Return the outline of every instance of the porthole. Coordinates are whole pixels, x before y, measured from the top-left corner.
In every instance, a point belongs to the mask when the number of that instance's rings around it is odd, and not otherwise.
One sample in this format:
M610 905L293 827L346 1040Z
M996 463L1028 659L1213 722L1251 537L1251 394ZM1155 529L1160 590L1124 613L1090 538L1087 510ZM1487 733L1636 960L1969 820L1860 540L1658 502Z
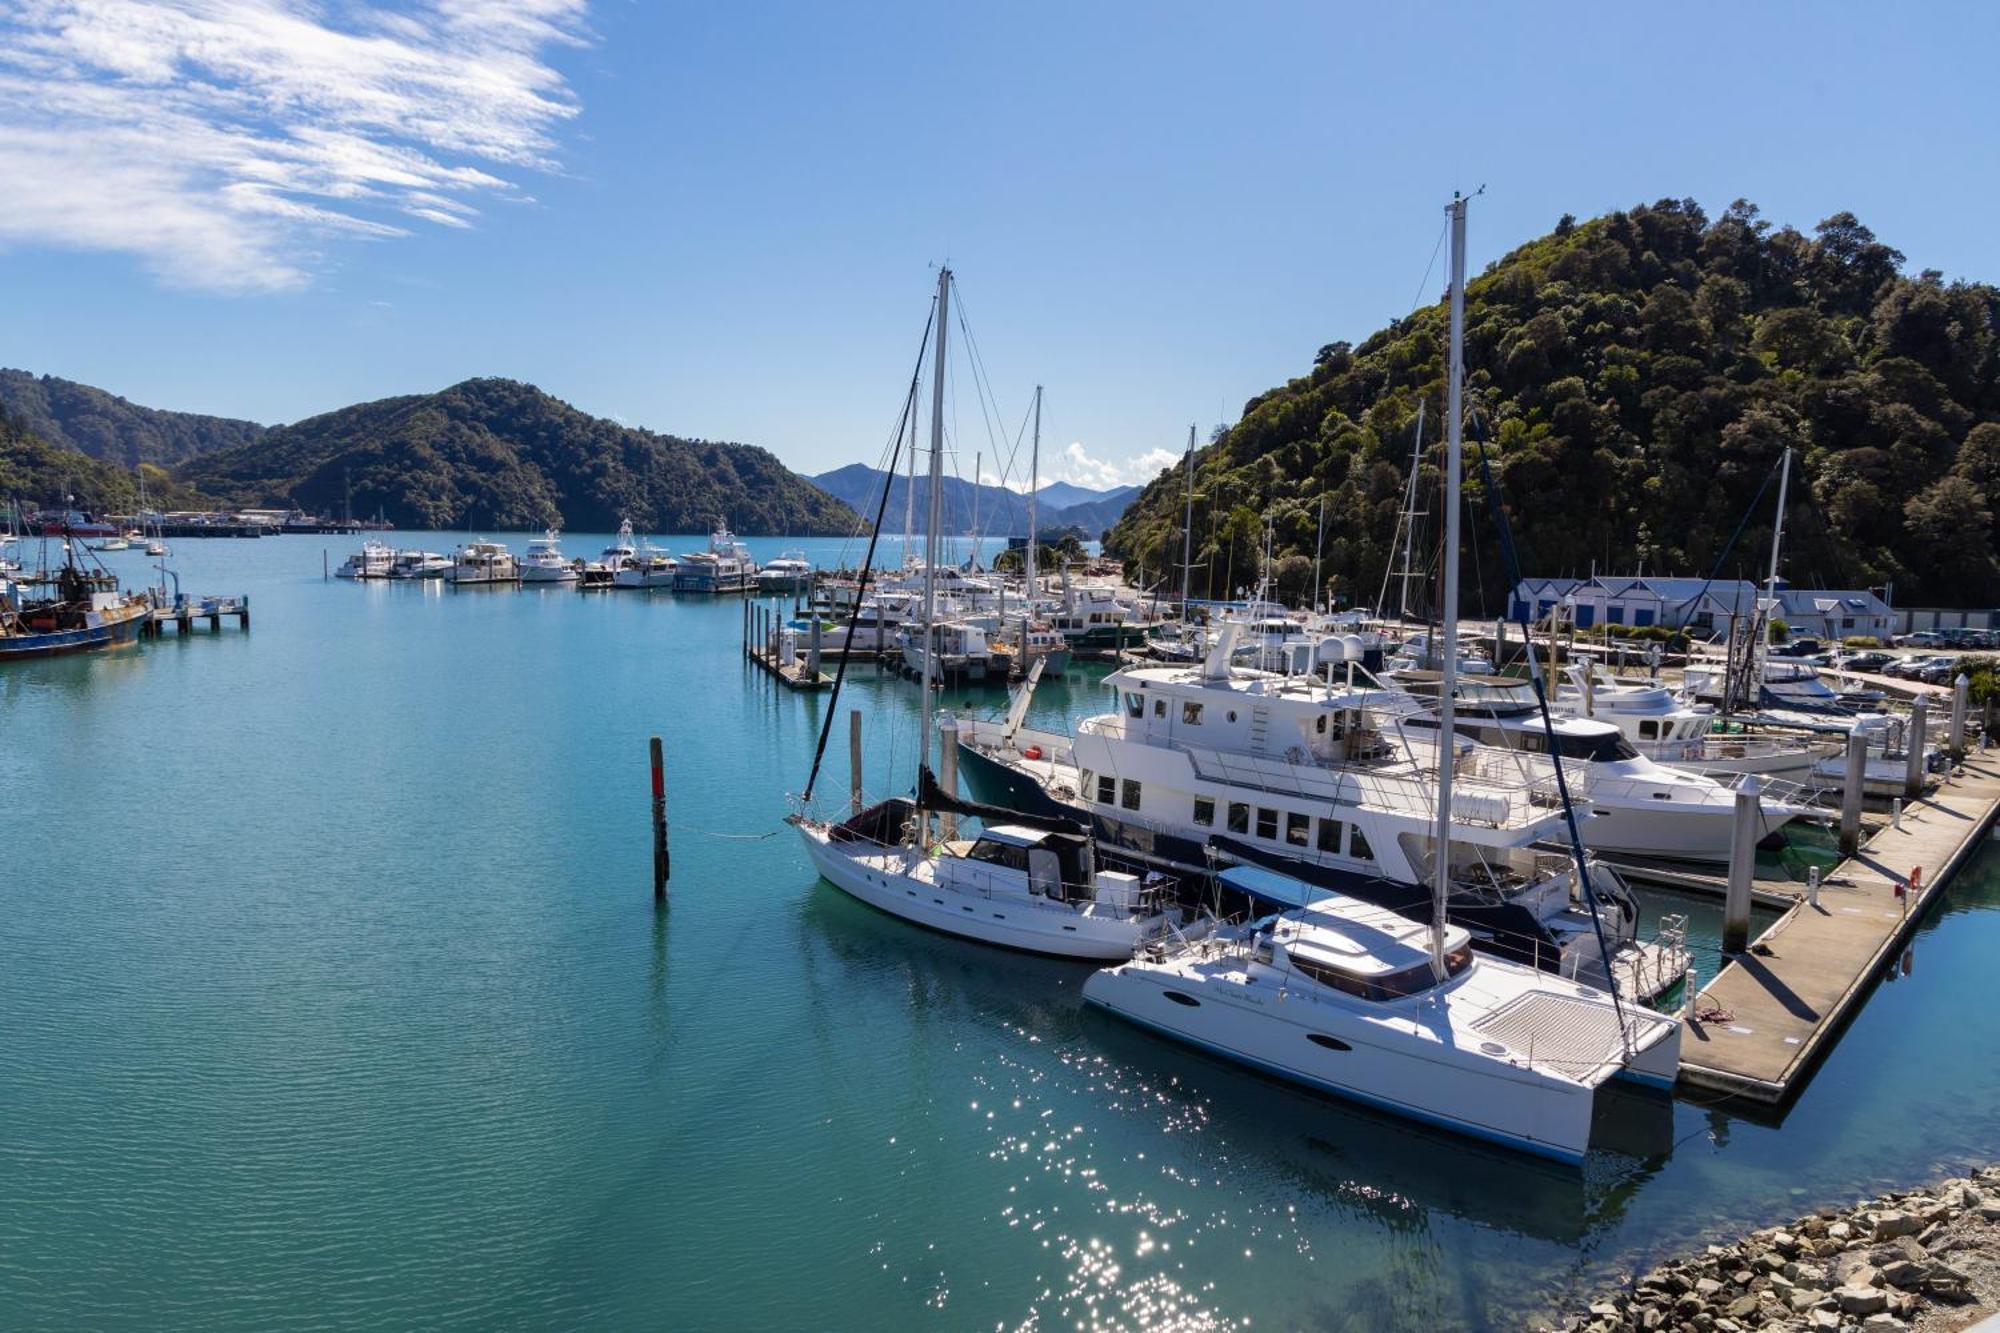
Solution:
M1494 1055L1505 1055L1509 1049L1503 1044L1495 1041L1488 1040L1480 1042L1479 1049L1483 1052Z
M1179 992L1165 990L1164 995L1167 1000L1188 1007L1199 1007L1200 1002L1192 997Z
M1350 1045L1336 1038L1318 1033L1308 1033L1306 1038L1314 1044L1330 1050L1345 1052L1353 1050Z

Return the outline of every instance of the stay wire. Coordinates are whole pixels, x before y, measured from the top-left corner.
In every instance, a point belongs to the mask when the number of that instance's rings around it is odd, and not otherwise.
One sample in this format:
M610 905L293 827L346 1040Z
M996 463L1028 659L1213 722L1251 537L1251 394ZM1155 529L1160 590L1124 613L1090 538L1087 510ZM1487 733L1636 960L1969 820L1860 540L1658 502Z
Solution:
M852 652L844 650L840 656L808 779L801 801L802 806L809 805L817 782ZM845 645L852 648L891 488L886 480L877 503L874 525L859 573L853 608L849 617ZM910 389L905 398L904 417L899 423L887 473L893 480L899 462L905 426L916 399L916 386L936 319L936 303L935 297L917 351Z

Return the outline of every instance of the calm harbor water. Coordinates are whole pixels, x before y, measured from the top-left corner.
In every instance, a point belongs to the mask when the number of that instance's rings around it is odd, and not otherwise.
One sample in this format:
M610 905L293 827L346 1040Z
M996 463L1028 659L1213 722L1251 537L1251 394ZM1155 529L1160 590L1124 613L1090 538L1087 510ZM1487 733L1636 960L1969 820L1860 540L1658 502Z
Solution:
M1988 851L1916 942L1913 974L1881 987L1782 1125L1743 1119L1725 1105L1630 1103L1614 1149L1573 1172L1484 1149L1286 1090L1080 1011L1081 968L959 944L877 915L818 883L781 819L803 779L826 699L781 692L739 660L739 602L322 581L321 550L339 560L358 538L175 543L187 590L252 594L255 629L0 671L0 788L10 826L0 1011L0 1323L8 1327L783 1327L1474 1328L1498 1324L1701 1238L2000 1154L2000 867ZM871 792L907 785L914 753L914 688L858 667L846 701L864 708ZM667 738L674 869L670 910L651 904L644 739ZM1093 675L1044 685L1033 718L1049 724L1097 710ZM844 736L836 735L824 793L845 799Z

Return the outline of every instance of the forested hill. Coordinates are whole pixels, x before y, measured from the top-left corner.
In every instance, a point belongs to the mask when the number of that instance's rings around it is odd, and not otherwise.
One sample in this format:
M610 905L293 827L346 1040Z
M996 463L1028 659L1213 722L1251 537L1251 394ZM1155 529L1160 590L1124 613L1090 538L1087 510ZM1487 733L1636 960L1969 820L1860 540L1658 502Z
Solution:
M1798 450L1787 515L1784 572L1797 585L1870 586L1893 579L1899 603L2000 605L1992 491L2000 476L2000 289L1904 271L1904 257L1843 212L1806 234L1767 223L1741 200L1712 222L1693 201L1667 201L1578 223L1565 216L1553 233L1519 248L1467 284L1469 406L1490 441L1526 575L1583 575L1591 571L1707 574L1785 446ZM1309 373L1249 401L1239 423L1198 456L1195 590L1251 584L1265 516L1273 516L1286 585L1301 594L1310 582L1318 507L1326 499L1325 574L1350 601L1373 601L1388 565L1420 403L1429 403L1427 441L1438 441L1448 334L1443 302L1417 311L1360 343L1323 346ZM1154 481L1111 533L1110 549L1157 570L1179 560L1184 478L1175 470ZM1504 580L1469 429L1465 488L1476 554L1466 557L1467 606L1498 610ZM1775 484L1731 557L1727 572L1759 576L1768 553ZM1418 481L1434 498L1442 455L1433 448Z
M28 510L40 505L61 506L65 496L73 497L76 506L97 513L133 513L138 507L139 473L50 442L0 405L0 515L16 502ZM206 500L153 463L143 463L148 504L168 508L206 507Z
M267 428L251 421L148 408L89 385L15 369L0 369L0 409L10 413L24 429L53 446L70 449L130 469L143 462L171 467L203 453L256 440Z
M628 517L643 532L693 532L725 520L743 534L845 534L859 523L854 513L759 448L662 436L585 414L529 385L502 379L472 379L437 393L386 399L347 408L273 430L257 441L195 460L184 473L198 487L238 505L297 503L310 510L339 514L350 501L355 515L382 514L401 527L523 529L557 523L575 530L604 531Z

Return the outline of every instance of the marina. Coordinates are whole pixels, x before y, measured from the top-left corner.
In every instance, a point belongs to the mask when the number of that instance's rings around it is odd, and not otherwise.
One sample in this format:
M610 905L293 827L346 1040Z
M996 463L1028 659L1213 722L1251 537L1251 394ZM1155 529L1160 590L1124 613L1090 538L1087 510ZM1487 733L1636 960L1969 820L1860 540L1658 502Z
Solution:
M231 844L247 872L226 878L191 848L154 857L145 881L80 892L35 874L15 886L15 969L0 1006L14 1033L9 1102L40 1146L0 1176L7 1253L44 1276L35 1297L109 1323L169 1288L212 1327L262 1326L273 1310L230 1278L196 1288L144 1265L109 1286L67 1257L187 1229L178 1263L243 1278L361 1322L635 1320L670 1298L690 1324L797 1323L859 1328L947 1309L979 1324L1053 1318L1087 1294L1136 1309L1163 1298L1216 1323L1312 1324L1332 1302L1386 1308L1385 1328L1483 1327L1729 1226L1901 1184L1943 1163L1986 1159L2000 1051L1952 1015L2000 1000L1989 959L2000 946L2000 867L1986 846L1912 918L1913 970L1871 988L1797 1094L1778 1108L1707 1088L1663 1106L1610 1086L1622 1128L1580 1173L1284 1086L1134 1031L1081 1003L1089 969L915 930L820 883L789 833L767 838L769 792L799 782L828 696L765 688L742 657L743 605L704 599L454 594L433 582L322 583L317 541L203 544L175 558L189 586L243 589L267 627L196 654L139 649L12 667L0 676L0 771L22 820L45 822L103 784L97 770L35 761L88 710L101 747L121 755L118 809L131 812L189 761L228 770L231 781L180 787L175 820ZM870 800L908 790L917 693L895 674L855 662L835 727L827 800L847 810L846 708L864 712L863 784ZM651 908L644 731L664 735L674 834L671 908ZM1107 666L1085 663L1037 687L1023 725L1056 733L1101 710ZM112 1208L54 1187L71 1169L51 1155L115 1176L143 1170L170 1188ZM1702 977L1721 970L1715 900L1640 886L1649 911L1685 912ZM147 1015L166 1007L208 1075L155 1087ZM446 820L397 818L408 797L485 767L491 798ZM769 1003L747 1007L718 985L729 951L755 950ZM946 694L954 713L998 717L1007 692L992 685ZM549 814L533 795L552 779L605 796ZM700 693L662 692L648 660L667 653ZM77 1061L89 1061L106 1099L81 1106L67 1090ZM583 1285L556 1276L580 1246L603 1260ZM491 1094L494 1062L531 1076L500 1103ZM479 697L441 699L430 681L478 677ZM796 1256L783 1281L757 1281L772 1246ZM396 549L451 549L449 535L396 533ZM210 724L223 712L260 743L246 748ZM841 542L819 541L815 564L838 565ZM338 745L320 731L328 712L346 719ZM573 534L572 549L594 552L609 535ZM524 1209L556 1224L519 1234ZM501 652L513 669L476 674Z

